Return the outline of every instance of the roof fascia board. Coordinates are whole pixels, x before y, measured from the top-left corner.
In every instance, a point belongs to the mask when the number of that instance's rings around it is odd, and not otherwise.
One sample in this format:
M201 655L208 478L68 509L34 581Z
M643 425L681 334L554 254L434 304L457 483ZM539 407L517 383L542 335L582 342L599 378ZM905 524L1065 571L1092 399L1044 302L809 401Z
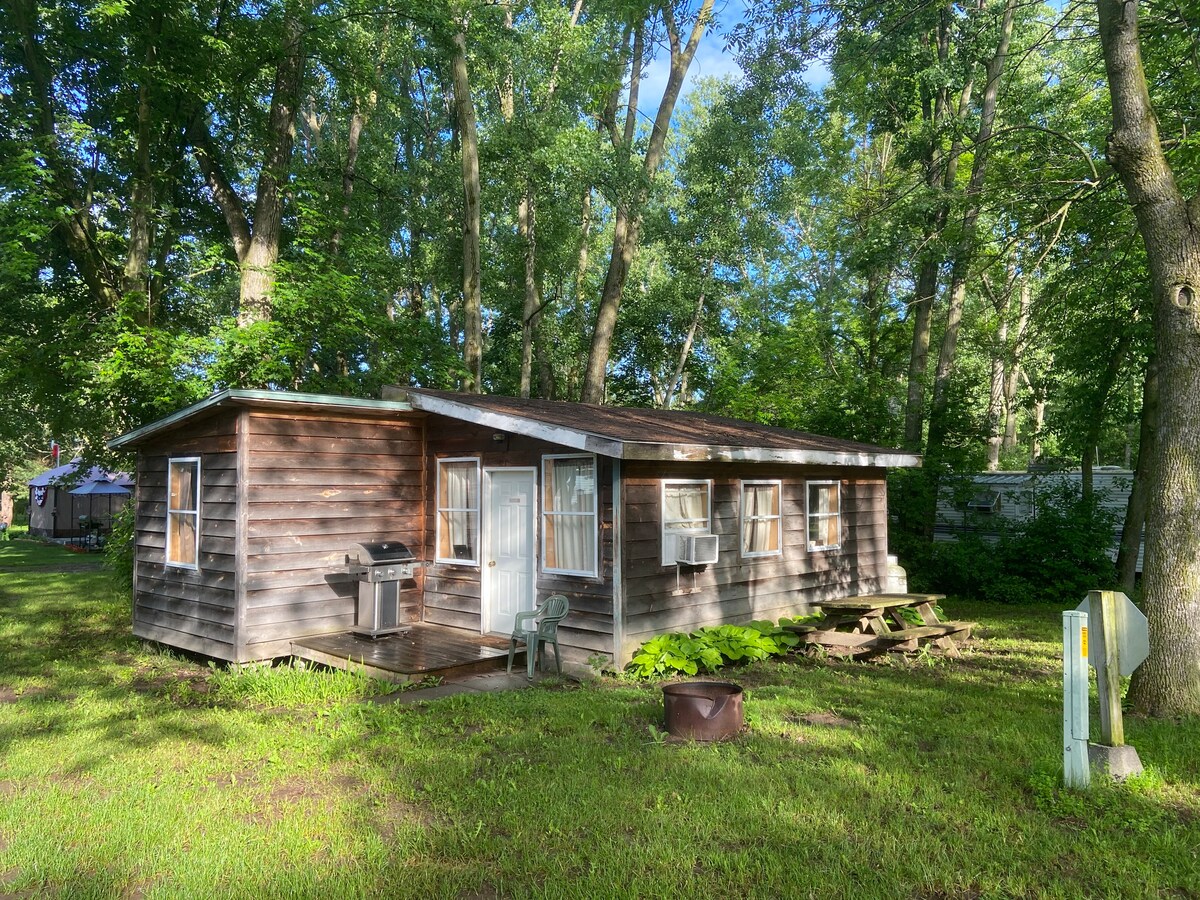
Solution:
M106 444L109 449L119 449L170 428L179 423L221 405L305 405L331 408L401 412L412 411L411 404L401 401L389 401L315 394L238 389L221 391L165 417L113 439Z
M624 448L624 458L629 460L741 462L893 468L913 468L922 466L920 455L899 452L883 453L850 452L792 449L667 444L627 443Z
M234 392L226 390L212 395L197 403L177 411L161 419L143 426L111 440L105 445L110 449L118 449L158 432L164 430L181 421L199 414L228 400Z
M410 401L415 408L427 412L442 415L500 431L513 432L552 443L609 457L623 458L626 445L622 442L603 438L590 433L514 415L490 411L464 403L426 395L417 390L409 392Z

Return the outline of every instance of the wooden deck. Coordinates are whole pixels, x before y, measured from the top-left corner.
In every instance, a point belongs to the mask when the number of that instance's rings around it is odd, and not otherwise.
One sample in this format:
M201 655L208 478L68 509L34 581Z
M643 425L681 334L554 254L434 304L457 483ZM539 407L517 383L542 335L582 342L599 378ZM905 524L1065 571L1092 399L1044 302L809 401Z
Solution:
M400 683L432 676L445 677L495 670L506 665L509 642L507 638L483 635L462 629L422 623L409 626L411 630L371 640L348 632L304 638L291 642L293 656L337 668L362 670L372 677ZM523 649L518 649L514 664L524 665Z

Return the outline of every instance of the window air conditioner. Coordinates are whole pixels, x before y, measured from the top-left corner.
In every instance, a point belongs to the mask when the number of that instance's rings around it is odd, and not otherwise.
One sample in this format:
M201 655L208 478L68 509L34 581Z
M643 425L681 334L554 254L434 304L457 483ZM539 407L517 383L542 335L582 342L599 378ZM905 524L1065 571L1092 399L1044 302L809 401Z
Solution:
M704 535L677 536L676 562L687 565L704 565L716 563L718 559L718 539L716 535L708 534Z

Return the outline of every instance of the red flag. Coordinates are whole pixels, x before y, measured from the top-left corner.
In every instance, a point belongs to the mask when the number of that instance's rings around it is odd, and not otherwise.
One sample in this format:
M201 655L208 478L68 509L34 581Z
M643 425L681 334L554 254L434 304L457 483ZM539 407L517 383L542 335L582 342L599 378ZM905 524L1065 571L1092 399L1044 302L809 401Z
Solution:
M60 450L59 445L56 441L52 441L51 446L52 468L58 467L59 463Z

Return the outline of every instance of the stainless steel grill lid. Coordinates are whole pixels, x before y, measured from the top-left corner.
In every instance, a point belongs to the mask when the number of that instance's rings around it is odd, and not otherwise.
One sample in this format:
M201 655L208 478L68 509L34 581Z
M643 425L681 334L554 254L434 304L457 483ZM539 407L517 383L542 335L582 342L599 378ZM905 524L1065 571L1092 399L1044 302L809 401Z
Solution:
M366 565L376 565L385 563L406 562L413 561L415 557L411 550L401 541L379 541L377 542L365 542L354 545L357 550L360 563Z

